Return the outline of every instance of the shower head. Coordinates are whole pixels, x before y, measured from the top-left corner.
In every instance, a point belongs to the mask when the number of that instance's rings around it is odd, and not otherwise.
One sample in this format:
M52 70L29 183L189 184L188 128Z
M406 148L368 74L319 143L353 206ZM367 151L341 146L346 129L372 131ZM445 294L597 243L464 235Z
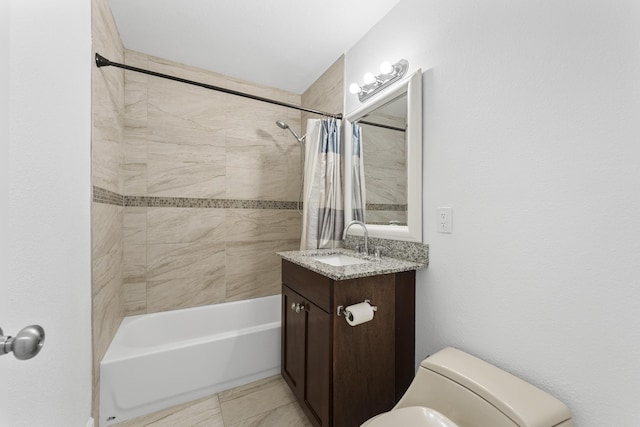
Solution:
M281 120L279 120L275 121L276 125L282 129L288 129L292 134L300 143L304 142L306 135L305 135L301 137L285 122Z

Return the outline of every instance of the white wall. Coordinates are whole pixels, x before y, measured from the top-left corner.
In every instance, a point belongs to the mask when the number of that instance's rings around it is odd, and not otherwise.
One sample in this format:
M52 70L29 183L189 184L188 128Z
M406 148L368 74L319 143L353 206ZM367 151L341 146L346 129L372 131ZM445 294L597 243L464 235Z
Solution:
M41 426L68 427L87 425L90 413L91 392L90 207L90 107L91 25L90 2L37 0L29 1L13 0L2 4L2 41L0 53L2 60L2 123L2 157L4 161L1 188L8 196L2 199L2 236L0 240L4 263L0 278L0 324L8 334L16 334L21 328L30 324L41 324L46 332L46 343L40 354L30 361L19 361L11 355L2 356L0 363L1 388L7 392L0 403L1 425L37 427Z
M640 426L640 369L640 135L640 3L636 1L578 0L533 2L404 0L346 55L346 85L361 80L365 70L376 71L381 60L409 59L412 69L424 68L424 239L430 246L430 267L418 274L417 360L449 344L469 351L530 381L569 404L579 427ZM453 206L453 235L435 233L437 206ZM347 95L347 112L358 106L355 96Z

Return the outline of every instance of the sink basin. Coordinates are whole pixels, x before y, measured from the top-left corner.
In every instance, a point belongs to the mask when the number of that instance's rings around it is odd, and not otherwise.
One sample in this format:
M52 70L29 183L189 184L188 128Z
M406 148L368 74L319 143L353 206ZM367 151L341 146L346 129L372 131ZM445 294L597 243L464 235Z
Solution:
M318 255L310 256L310 258L316 261L324 263L329 265L336 266L344 266L362 264L370 262L370 261L358 258L352 257L348 255L342 254L332 254L328 255Z

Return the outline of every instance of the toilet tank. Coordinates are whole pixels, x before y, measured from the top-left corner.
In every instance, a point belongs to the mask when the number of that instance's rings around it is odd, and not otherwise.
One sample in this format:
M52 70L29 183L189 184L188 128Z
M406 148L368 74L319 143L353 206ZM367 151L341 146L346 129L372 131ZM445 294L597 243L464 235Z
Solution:
M452 348L445 348L422 362L411 385L396 407L425 406L437 410L462 427L574 427L569 409L561 402L549 394L513 375L462 351Z

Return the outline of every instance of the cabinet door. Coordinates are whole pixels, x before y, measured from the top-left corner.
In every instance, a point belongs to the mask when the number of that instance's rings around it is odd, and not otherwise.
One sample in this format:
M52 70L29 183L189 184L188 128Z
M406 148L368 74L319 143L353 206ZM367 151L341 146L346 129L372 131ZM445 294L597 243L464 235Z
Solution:
M314 304L308 303L306 307L306 359L305 363L306 377L304 389L304 403L313 416L318 425L324 427L330 425L330 398L332 341L331 334L332 321L330 315Z
M305 311L296 312L295 305L304 303L303 298L299 295L284 285L282 291L282 360L281 367L282 375L298 399L302 400L304 392L304 374L305 332Z

